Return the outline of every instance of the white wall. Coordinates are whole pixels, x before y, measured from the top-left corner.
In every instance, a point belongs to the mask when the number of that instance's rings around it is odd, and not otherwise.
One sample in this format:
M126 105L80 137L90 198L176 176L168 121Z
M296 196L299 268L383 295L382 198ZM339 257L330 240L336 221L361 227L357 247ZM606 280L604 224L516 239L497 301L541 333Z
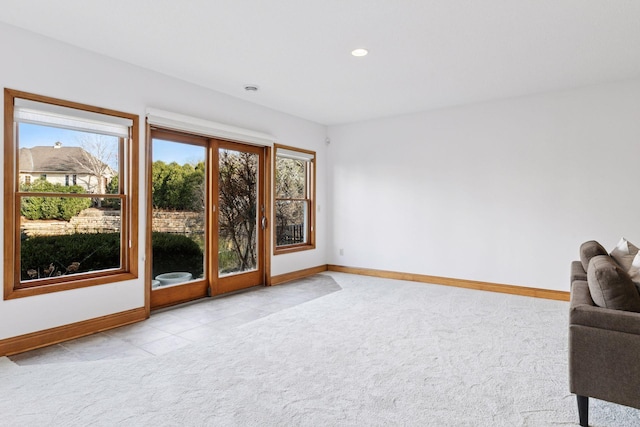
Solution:
M318 169L317 197L320 211L317 217L317 250L273 257L271 274L275 275L326 264L326 160L325 127L165 76L45 38L4 24L0 24L0 49L5 59L0 71L0 86L136 114L141 118L140 142L144 141L144 116L146 107L153 107L275 135L279 143L317 151ZM131 282L112 284L0 302L0 339L11 337L144 306L144 242L145 234L144 143L141 143L140 158L140 247L140 278Z
M569 262L578 258L579 244L594 238L610 250L621 236L640 244L640 199L637 188L640 162L640 79L620 83L468 106L329 128L330 148L329 191L331 195L328 260L332 264L388 270L568 291Z
M640 202L635 186L640 147L640 80L424 113L329 128L331 145L325 146L325 127L8 26L0 23L0 50L8 60L0 70L0 86L138 114L143 120L146 107L159 108L271 134L284 144L318 151L318 185L317 250L272 257L272 276L328 263L562 290L568 290L569 261L576 259L579 243L593 237L610 249L622 235L640 243L640 228L637 223ZM139 280L0 302L0 339L140 307L144 304L144 251L141 243ZM146 196L143 186L140 193L140 243L144 242ZM141 184L144 176L144 144L141 144ZM139 140L145 141L142 126Z

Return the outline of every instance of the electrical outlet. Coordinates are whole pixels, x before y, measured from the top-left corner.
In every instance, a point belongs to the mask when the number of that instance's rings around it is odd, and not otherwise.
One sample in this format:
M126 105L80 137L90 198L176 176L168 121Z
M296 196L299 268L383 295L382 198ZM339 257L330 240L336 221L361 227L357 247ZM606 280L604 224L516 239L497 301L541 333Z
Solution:
M344 255L344 250L345 249L341 248L339 250L339 255L342 256Z

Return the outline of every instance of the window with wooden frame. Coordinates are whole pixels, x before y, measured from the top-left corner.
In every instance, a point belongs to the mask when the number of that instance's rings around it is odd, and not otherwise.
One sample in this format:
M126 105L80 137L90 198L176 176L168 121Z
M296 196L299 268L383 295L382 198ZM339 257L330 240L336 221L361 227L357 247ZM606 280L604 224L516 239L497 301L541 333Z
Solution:
M137 277L138 192L138 116L13 90L5 88L4 180L4 298L9 299L133 279Z
M315 248L315 165L316 157L315 152L307 150L275 144L274 166L275 176L274 185L275 209L274 243L274 254L278 254Z

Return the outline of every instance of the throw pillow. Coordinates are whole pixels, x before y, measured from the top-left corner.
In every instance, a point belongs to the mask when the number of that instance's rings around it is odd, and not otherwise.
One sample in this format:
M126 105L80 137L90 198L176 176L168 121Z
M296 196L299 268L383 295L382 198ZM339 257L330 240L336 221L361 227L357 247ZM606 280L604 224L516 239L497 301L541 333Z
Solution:
M629 274L632 280L638 288L638 289L640 293L640 252L637 253L632 262L631 268L628 271Z
M589 264L587 274L587 280L592 299L596 305L605 308L637 312L640 312L640 294L627 272L610 257L605 255L600 255L592 258Z
M639 248L629 242L625 238L621 238L619 242L610 254L618 263L625 271L629 271L632 265L634 258L639 251Z
M590 259L598 255L607 255L608 253L604 247L596 241L592 240L583 243L580 247L580 260L583 268L585 272L587 271Z

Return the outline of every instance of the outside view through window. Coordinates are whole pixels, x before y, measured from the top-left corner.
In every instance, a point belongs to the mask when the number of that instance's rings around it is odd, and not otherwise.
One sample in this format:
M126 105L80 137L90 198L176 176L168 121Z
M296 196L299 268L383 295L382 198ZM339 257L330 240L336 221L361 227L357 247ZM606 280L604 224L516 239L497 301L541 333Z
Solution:
M154 139L152 149L153 154L152 175L152 251L153 261L152 266L153 288L196 280L204 277L205 257L205 164L206 148L201 146Z
M34 280L121 267L121 189L119 183L119 157L121 141L118 137L29 123L18 123L17 142L18 153L17 166L19 177L18 201L20 208L20 241L19 245L21 280L26 283Z
M123 205L126 201L120 175L123 169L126 138L39 124L19 122L17 136L17 168L19 187L17 198L20 208L19 262L21 281L26 284L37 280L89 272L123 268ZM207 143L199 145L153 138L152 143L152 275L154 288L197 280L205 278L207 261L217 262L219 277L258 269L257 245L260 213L257 201L259 184L259 154L219 148L217 164L207 167ZM294 245L307 242L307 224L310 206L308 161L279 156L276 160L276 246ZM217 188L206 191L207 173L217 177ZM208 208L207 196L218 205ZM211 243L217 242L215 249L208 247L207 237ZM210 230L218 235L208 237L205 230ZM217 230L208 226L216 219Z
M217 256L219 276L223 276L256 269L257 263L256 244L258 225L257 220L258 158L256 154L220 149L217 168L218 182L217 208L210 211L210 215L218 215L218 247L215 253L210 252L207 247L205 234L207 218L205 214L206 204L206 146L157 139L153 139L152 188L152 212L153 288L185 283L205 277L207 256Z
M218 260L220 275L249 271L257 268L257 252L258 215L257 204L259 158L258 154L220 149L219 154L219 230Z
M306 243L306 219L308 215L307 182L307 161L279 156L276 159L276 198L275 202L276 220L276 246L285 246Z

